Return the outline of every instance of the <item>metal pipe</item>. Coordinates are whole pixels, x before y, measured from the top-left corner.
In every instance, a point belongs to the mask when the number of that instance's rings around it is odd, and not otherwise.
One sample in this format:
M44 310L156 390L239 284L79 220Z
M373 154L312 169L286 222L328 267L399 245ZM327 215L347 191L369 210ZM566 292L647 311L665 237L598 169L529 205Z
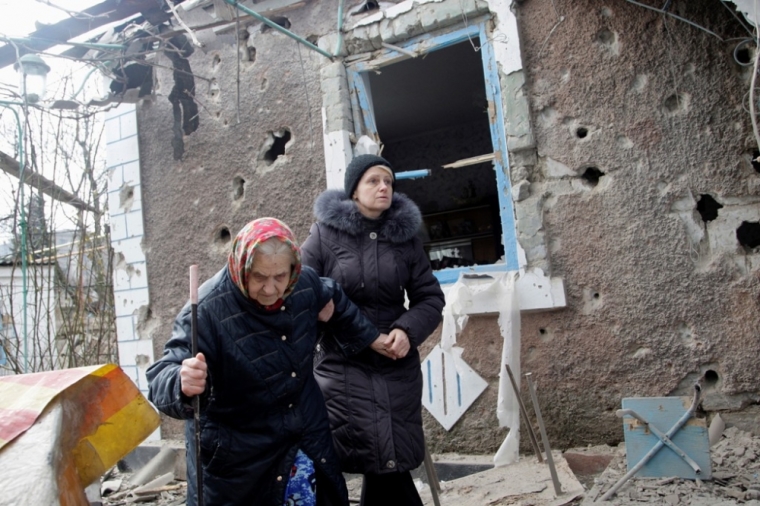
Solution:
M525 422L531 443L538 459L539 463L543 463L543 458L532 426L531 426L527 411L521 398L519 389L509 364L505 364L506 369L518 402L519 408Z
M343 43L343 35L342 31L343 25L343 13L345 0L340 0L338 8L338 25L337 29L338 33L338 41L337 46L335 52L335 56L339 55L342 49Z
M24 347L23 355L24 361L24 373L28 373L28 343L27 310L28 303L27 272L26 231L27 225L26 220L24 200L24 171L25 163L23 131L19 115L14 106L24 106L25 104L21 102L9 101L0 101L0 106L7 108L13 113L17 124L19 148L19 197L21 240L21 259L22 281L22 300L23 322L22 327L23 331Z
M78 42L63 41L33 36L27 37L9 37L1 36L0 40L22 44L32 43L36 41L48 43L53 43L56 45L66 45L76 47L82 47L91 49L114 50L120 51L129 48L126 45L114 44L91 43L87 42L78 43Z
M657 442L647 454L617 482L601 497L600 501L607 501L631 478L664 446L663 440L658 440ZM699 384L694 384L695 390L692 405L666 434L668 438L672 438L675 433L692 417L699 403L701 388Z
M237 0L223 0L228 4L236 8L262 22L274 29L292 38L298 42L323 55L332 60L334 56L323 50L299 36L284 28L258 13L245 6L240 4Z
M551 452L551 450L542 417L534 385L532 381L532 373L526 373L525 375L529 388L534 409L541 434L547 462L549 466L555 492L558 497L562 494L562 489L559 481Z
M394 178L396 180L423 178L431 175L432 171L429 169L421 169L419 170L415 170L395 173Z

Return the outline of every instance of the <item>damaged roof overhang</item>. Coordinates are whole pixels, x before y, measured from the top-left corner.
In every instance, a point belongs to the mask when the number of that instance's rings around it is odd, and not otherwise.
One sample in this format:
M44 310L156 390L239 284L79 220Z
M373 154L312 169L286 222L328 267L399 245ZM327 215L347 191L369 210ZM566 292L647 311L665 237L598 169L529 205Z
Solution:
M107 0L82 11L83 16L70 17L57 23L40 27L34 32L28 35L29 41L18 46L19 56L31 52L41 52L89 32L99 27L141 14L143 20L155 25L170 19L170 14L165 11L166 6L163 0ZM0 69L16 62L16 47L12 44L6 44L0 47ZM176 5L185 0L176 0Z

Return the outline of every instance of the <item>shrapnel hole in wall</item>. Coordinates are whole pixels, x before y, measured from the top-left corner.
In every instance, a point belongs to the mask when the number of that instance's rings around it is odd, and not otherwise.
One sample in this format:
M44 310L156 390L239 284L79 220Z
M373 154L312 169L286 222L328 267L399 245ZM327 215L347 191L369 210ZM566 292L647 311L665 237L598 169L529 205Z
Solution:
M285 148L287 143L291 138L290 130L286 128L278 132L269 132L273 139L272 147L265 153L264 158L267 162L272 163L280 156L285 154Z
M751 153L751 157L750 162L752 166L755 170L756 172L760 173L760 161L757 159L760 158L760 150L755 150Z
M579 127L576 131L576 136L581 139L585 138L588 134L588 129L584 127Z
M367 0L363 6L356 10L351 13L355 15L377 10L379 9L379 2L375 0Z
M739 244L750 250L760 246L760 223L743 221L736 231L736 236Z
M718 210L724 207L713 198L713 197L708 194L701 194L696 206L697 210L701 216L703 222L707 222L715 220L718 216Z
M273 16L268 19L274 23L286 29L291 29L291 23L287 17L281 16ZM261 32L264 33L271 29L270 25L262 24Z
M212 69L215 70L217 69L221 62L221 58L220 55L216 54L217 55L214 55L212 62Z
M714 386L719 381L719 376L717 372L711 369L704 372L704 377L703 375L705 386Z
M244 195L245 179L237 175L233 180L233 200L240 200Z
M588 167L581 176L590 186L594 187L598 185L600 178L606 175L602 171L595 167Z
M215 242L225 244L223 243L228 243L231 239L231 234L229 228L224 226L217 231L216 235Z

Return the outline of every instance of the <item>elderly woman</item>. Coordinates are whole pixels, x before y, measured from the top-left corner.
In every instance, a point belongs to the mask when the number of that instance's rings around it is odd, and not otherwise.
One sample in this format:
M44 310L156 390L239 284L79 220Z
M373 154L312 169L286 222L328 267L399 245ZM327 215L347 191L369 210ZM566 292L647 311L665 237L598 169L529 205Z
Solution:
M342 352L340 343L348 337L341 328L332 327L320 343L315 364L315 375L326 400L332 433L343 471L364 474L361 502L363 506L398 506L422 504L409 472L421 464L425 452L421 413L422 377L417 348L440 323L444 298L418 235L422 222L420 211L410 199L394 190L394 174L389 162L380 156L362 155L352 159L345 173L345 190L328 190L318 197L314 207L317 220L302 248L303 262L322 276L328 276L339 282L350 298L381 332L387 332L391 340L389 345L400 359L394 361L381 355L364 352L349 356ZM409 303L405 308L405 295Z
M199 352L194 358L191 353L191 306L187 303L176 319L171 339L166 343L163 357L148 369L149 398L161 412L175 418L186 419L188 506L197 504L194 431L191 397L201 395L200 438L204 503L211 505L348 505L347 491L331 441L325 404L312 372L318 313L332 299L334 306L332 322L343 338L336 344L348 357L371 347L388 357L386 338L356 308L335 282L320 278L311 268L301 266L299 249L290 228L276 219L266 218L250 222L236 237L226 266L200 287L197 308Z

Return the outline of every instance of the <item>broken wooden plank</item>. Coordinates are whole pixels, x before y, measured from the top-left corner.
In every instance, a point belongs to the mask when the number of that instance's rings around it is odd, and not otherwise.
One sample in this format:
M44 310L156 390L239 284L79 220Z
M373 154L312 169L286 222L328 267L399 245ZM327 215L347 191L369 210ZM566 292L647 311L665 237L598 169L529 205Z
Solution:
M458 168L471 165L482 163L493 160L495 157L495 153L488 154L482 155L459 160L454 162L450 164L443 165L443 168Z

